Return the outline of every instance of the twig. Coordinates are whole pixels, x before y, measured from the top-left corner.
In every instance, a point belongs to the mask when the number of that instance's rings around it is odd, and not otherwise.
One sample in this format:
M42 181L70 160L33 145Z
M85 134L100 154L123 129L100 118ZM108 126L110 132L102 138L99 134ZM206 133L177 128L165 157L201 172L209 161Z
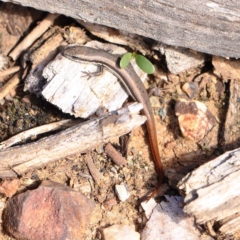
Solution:
M29 48L35 41L37 39L52 25L54 21L59 15L55 14L48 14L39 24L38 26L37 26L17 45L9 55L14 61L16 61L22 52Z
M10 68L9 68L0 72L0 77L8 76L9 75L17 72L22 68L19 66L15 66Z
M95 166L93 162L92 158L89 153L86 157L86 159L85 159L90 172L92 176L96 183L99 183L103 177L103 176L98 170Z
M95 119L92 119L86 122L74 125L74 126L55 134L30 143L19 146L11 147L0 151L0 178L8 178L16 176L16 174L20 175L33 168L39 168L49 163L69 156L75 154L88 151L90 149L94 148L100 144L110 141L118 136L123 135L131 131L134 127L139 126L146 121L146 117L141 115L135 114L133 113L137 110L129 107L127 108L116 111ZM123 115L124 116L129 115L127 121L123 121ZM135 104L137 108L141 104Z
M105 151L110 158L118 165L126 165L126 163L127 163L125 158L121 156L121 154L111 145L113 144L108 143L105 148Z
M44 125L31 129L27 130L16 135L5 141L0 143L0 149L5 149L15 144L23 141L32 137L36 137L37 135L52 131L56 131L57 130L62 129L73 126L81 122L79 121L81 120L75 120L67 119L69 120L64 120L48 124Z
M20 71L16 73L15 73L13 77L0 89L0 100L3 100L5 96L9 94L12 89L17 86L17 85L20 81L21 71Z

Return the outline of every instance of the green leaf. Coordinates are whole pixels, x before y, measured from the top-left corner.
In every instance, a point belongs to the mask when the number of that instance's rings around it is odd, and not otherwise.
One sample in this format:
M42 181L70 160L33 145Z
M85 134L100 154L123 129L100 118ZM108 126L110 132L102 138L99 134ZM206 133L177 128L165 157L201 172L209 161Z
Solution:
M122 57L120 61L120 67L122 68L126 68L130 62L130 61L132 58L133 54L128 52L126 53L122 56Z
M155 69L152 63L145 57L141 55L137 54L135 54L135 59L137 64L141 70L148 74L150 74L154 73Z

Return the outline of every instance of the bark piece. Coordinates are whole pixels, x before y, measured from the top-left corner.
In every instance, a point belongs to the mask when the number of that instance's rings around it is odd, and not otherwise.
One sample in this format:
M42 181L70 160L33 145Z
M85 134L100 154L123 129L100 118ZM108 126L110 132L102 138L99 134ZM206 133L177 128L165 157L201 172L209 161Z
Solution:
M240 116L239 110L240 106L239 100L240 98L240 82L237 80L231 80L230 83L230 93L228 107L226 118L224 125L224 132L222 144L223 149L226 151L234 149L240 146L239 132L240 126L239 120Z
M126 165L127 163L126 159L123 157L122 156L110 143L108 143L105 148L105 151L110 158L116 163L114 164L121 165Z
M129 46L134 50L140 51L142 54L147 55L145 54L151 55L151 51L146 43L144 38L138 35L134 34L121 30L119 30L102 25L92 23L80 20L77 20L80 24L92 34L109 42L116 44Z
M32 168L38 168L50 162L55 161L73 154L86 151L95 147L101 143L107 142L114 138L125 134L133 130L133 128L142 124L146 121L146 117L138 115L140 105L142 104L133 104L120 110L99 118L90 120L81 124L74 126L54 135L42 139L35 142L19 146L13 147L0 151L0 178L9 177L15 177L19 174L22 174Z
M92 176L95 181L95 182L99 184L100 182L103 178L103 176L98 170L94 164L91 156L87 155L89 156L86 156L86 162L90 172Z
M53 25L54 20L60 15L49 14L29 33L9 54L9 56L15 61L17 60L21 53L27 50L43 33L52 25Z
M0 93L0 101L4 99L4 97L6 97L11 91L12 90L18 85L21 79L20 80L21 76L20 78L21 74L21 71L20 71L16 73L15 73L11 79L1 88Z
M32 68L27 77L24 83L24 91L28 91L37 95L40 95L42 90L43 86L46 82L43 78L42 74L43 70L48 63L55 57L59 50L58 48L67 44L63 41L63 38L58 27L54 27L45 33L41 40L36 43L38 46L41 45L41 47L33 46L33 48L32 52L28 57L30 60L32 64Z
M4 56L0 55L0 70L1 68L0 73L0 81L3 79L1 78L15 73L19 71L22 68L19 66L14 66L5 70L2 69L5 69L6 62L4 62L4 58L5 58Z
M61 14L85 21L108 26L151 38L169 45L189 48L201 52L228 57L240 57L240 41L239 24L240 18L239 13L240 5L238 1L227 1L222 0L214 1L205 0L199 1L195 0L184 2L181 1L177 2L173 0L162 1L149 1L145 0L129 1L111 1L107 0L85 1L67 1L55 0L54 2L50 0L37 1L33 0L18 0L17 3L37 9ZM12 0L3 0L10 2L17 2Z
M185 204L184 211L195 217L198 224L208 223L212 221L215 226L219 226L219 230L227 234L231 234L239 230L240 230L240 220L239 216L240 210L240 190L239 186L240 176L240 165L239 161L240 155L240 149L235 149L235 150L227 152L213 160L203 165L194 171L185 176L178 184L179 189L184 191L186 195L184 200Z
M43 181L41 185L37 189L19 194L8 201L7 206L3 214L4 225L8 232L18 239L32 239L36 240L49 239L81 239L84 233L85 227L89 222L89 218L95 207L94 203L79 192L73 191L72 189L61 184L48 181Z
M198 141L204 138L204 137L212 128L216 123L216 121L214 117L204 104L198 101L187 101L183 99L181 99L177 101L175 108L175 112L178 117L179 124L181 131L182 135L186 138L194 141Z
M0 21L1 43L5 43L0 45L0 52L6 55L9 53L9 52L23 36L27 35L29 30L30 25L40 17L42 13L38 11L33 9L29 10L28 8L14 4L10 3L0 4Z
M42 94L45 99L62 110L63 112L68 113L77 117L86 118L93 114L101 108L105 108L109 111L119 109L127 98L128 94L117 77L107 70L108 69L103 68L103 73L96 76L88 76L88 73L94 73L99 71L99 66L95 64L78 62L72 61L64 57L63 57L61 53L43 70L43 75L47 82L42 90ZM126 52L125 49L109 44L103 44L93 41L87 44L87 46L109 50L114 54L122 54ZM143 81L147 75L142 73Z
M240 60L231 60L224 58L216 56L214 56L212 60L212 63L214 67L214 73L218 76L222 78L224 82L228 82L228 80L233 79L240 81Z

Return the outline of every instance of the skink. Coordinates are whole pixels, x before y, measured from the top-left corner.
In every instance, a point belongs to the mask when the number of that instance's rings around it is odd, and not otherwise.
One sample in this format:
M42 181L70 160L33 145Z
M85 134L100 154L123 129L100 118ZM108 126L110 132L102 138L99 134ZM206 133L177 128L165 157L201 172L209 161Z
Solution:
M69 59L78 62L91 63L97 65L103 66L116 76L122 83L126 88L129 93L136 101L140 102L143 106L143 112L147 119L146 125L147 127L150 145L151 150L153 157L156 171L157 171L159 178L158 186L156 187L152 196L156 193L159 187L162 183L164 174L163 172L163 168L159 152L156 130L155 122L153 113L148 95L144 86L141 80L133 68L130 63L124 70L118 67L119 56L111 54L106 51L92 48L84 46L74 45L67 47L63 50L63 55Z

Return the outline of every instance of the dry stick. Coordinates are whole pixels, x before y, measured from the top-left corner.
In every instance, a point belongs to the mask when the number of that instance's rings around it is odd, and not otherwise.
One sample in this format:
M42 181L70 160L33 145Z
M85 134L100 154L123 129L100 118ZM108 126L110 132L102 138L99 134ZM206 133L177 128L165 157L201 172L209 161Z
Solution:
M20 81L21 80L20 75L21 77L21 71L20 71L16 73L15 73L13 77L0 89L0 101L4 99L5 96L9 94L12 89L17 86L17 85Z
M92 176L96 183L99 183L103 177L103 176L98 170L94 164L91 156L89 154L85 157L87 158L85 159L90 172Z
M108 156L116 163L114 164L121 165L126 165L126 163L127 163L125 158L121 156L121 154L113 147L111 143L108 143L105 148L105 151Z
M73 126L83 121L81 120L76 120L66 119L68 120L63 120L56 122L47 124L31 129L27 130L16 135L7 140L0 143L0 149L5 149L15 144L23 141L32 137L36 137L37 135L52 131L55 131L61 129L67 128Z
M8 76L9 75L17 72L22 68L19 66L15 66L10 68L9 68L0 72L0 77Z
M118 136L123 135L131 131L135 127L142 125L146 121L146 117L141 115L136 114L136 108L130 107L113 112L101 117L84 122L48 137L46 137L37 141L20 146L12 147L0 151L0 177L5 178L14 177L24 173L30 169L41 167L49 163L74 154L79 154L95 147L98 145L116 138ZM129 115L128 119L124 123L123 119L126 119L127 114ZM137 104L137 107L142 104Z
M213 228L213 222L209 221L211 222L207 222L206 225L208 231L210 235L210 236L215 237L216 235L216 233Z
M49 14L40 22L41 23L37 26L17 45L9 55L14 61L16 61L22 52L29 48L41 35L52 25L54 21L59 15L55 14Z

